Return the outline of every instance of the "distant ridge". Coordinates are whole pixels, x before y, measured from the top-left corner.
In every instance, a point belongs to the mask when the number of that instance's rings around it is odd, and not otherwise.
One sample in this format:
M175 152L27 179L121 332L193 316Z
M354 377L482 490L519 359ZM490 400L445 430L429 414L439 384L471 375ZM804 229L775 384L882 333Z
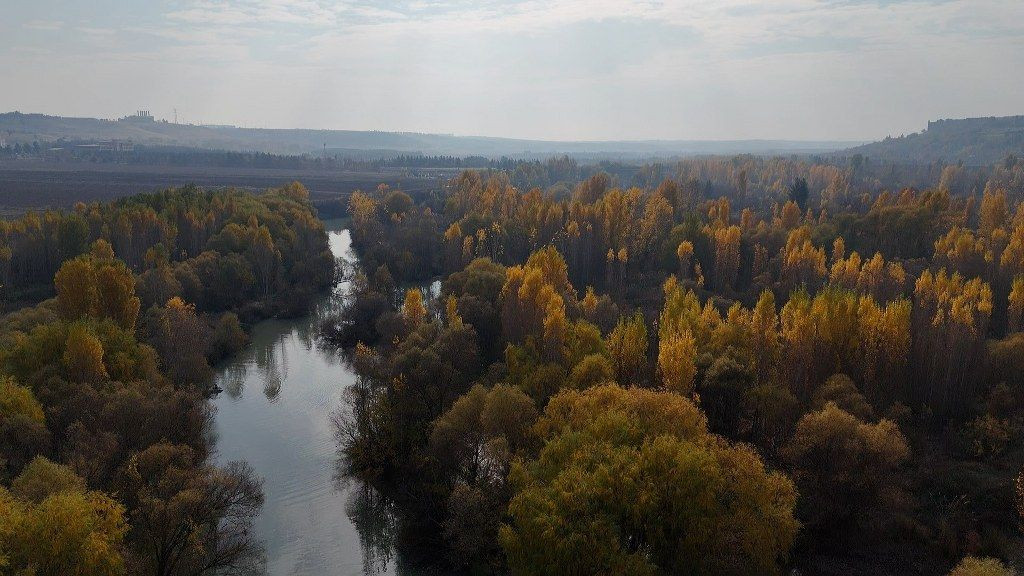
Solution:
M326 149L328 153L343 155L348 151L376 151L407 154L501 157L537 157L564 154L594 159L636 159L717 154L816 154L833 152L850 146L852 142L834 141L749 140L719 141L681 140L613 141L551 141L401 132L296 129L264 129L227 126L177 124L132 116L119 120L104 120L92 118L72 118L12 112L0 114L0 137L11 143L61 140L131 140L137 144L179 146L236 151L254 151L284 154L320 154Z
M968 165L982 166L998 162L1010 155L1024 156L1024 116L1018 116L931 120L923 132L897 137L859 146L842 151L846 154L861 154L872 159L901 163L962 162Z

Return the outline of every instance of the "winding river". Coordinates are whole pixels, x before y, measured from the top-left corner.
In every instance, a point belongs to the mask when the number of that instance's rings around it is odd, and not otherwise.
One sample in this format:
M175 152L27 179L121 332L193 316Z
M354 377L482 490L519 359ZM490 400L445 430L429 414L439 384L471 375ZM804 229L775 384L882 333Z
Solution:
M329 296L325 296L304 319L267 320L253 327L251 344L232 360L217 368L215 383L225 390L212 400L216 410L214 435L216 461L246 460L264 480L265 503L254 525L258 537L264 542L269 576L316 575L352 575L379 576L408 574L395 550L394 537L397 530L393 510L372 487L343 477L339 470L339 453L330 415L341 408L343 391L356 377L338 351L318 344L315 333L320 320L339 307L347 286L342 281ZM335 256L354 262L349 235L340 222L327 222L330 247Z

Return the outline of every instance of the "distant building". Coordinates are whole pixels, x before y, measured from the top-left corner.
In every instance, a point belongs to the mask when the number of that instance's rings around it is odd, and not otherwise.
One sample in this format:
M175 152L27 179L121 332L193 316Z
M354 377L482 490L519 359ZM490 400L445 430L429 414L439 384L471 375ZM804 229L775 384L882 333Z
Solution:
M138 110L134 115L126 116L120 119L120 121L133 122L139 122L143 123L148 122L154 122L154 118L150 112L146 110Z
M74 147L81 150L95 150L105 152L109 152L126 153L135 151L133 141L129 140L115 140L104 140L91 143L78 144Z

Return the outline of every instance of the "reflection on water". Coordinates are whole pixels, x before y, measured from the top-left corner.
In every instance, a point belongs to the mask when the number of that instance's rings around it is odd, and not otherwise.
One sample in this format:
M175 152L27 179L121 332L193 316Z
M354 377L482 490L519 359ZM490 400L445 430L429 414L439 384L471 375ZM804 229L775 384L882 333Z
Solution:
M393 503L376 490L360 481L357 485L347 487L348 499L346 503L346 515L356 527L359 533L364 574L384 574L395 556L395 535L398 531L397 520Z
M268 320L254 327L251 345L230 362L218 368L215 382L225 391L213 400L217 412L215 422L216 459L220 462L247 460L264 479L265 503L254 527L265 544L269 575L351 575L380 576L404 573L395 552L396 517L393 505L364 483L339 477L336 472L338 455L331 415L341 404L344 389L356 378L337 351L319 345L314 334L321 320L339 307L344 284L318 305L307 318L292 320ZM354 261L347 230L330 231L331 248L335 255Z

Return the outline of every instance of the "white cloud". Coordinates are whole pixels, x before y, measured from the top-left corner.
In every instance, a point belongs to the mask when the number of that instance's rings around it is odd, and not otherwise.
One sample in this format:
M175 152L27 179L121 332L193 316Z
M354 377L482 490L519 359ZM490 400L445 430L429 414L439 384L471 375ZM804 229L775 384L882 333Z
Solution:
M52 22L26 17L7 54L0 54L0 72L9 74L16 88L0 96L0 108L26 108L49 101L57 113L60 101L38 72L47 69L92 90L75 101L82 106L134 107L187 106L208 121L248 123L254 115L275 126L400 129L553 138L731 138L754 137L866 138L920 129L928 119L943 116L1016 113L1024 97L1024 78L1014 72L1024 66L1024 2L997 0L822 1L816 0L581 0L449 1L401 0L386 3L357 0L179 0L163 11L120 22L96 13L87 21ZM128 95L103 91L112 77L133 88ZM77 29L58 47L44 30Z

